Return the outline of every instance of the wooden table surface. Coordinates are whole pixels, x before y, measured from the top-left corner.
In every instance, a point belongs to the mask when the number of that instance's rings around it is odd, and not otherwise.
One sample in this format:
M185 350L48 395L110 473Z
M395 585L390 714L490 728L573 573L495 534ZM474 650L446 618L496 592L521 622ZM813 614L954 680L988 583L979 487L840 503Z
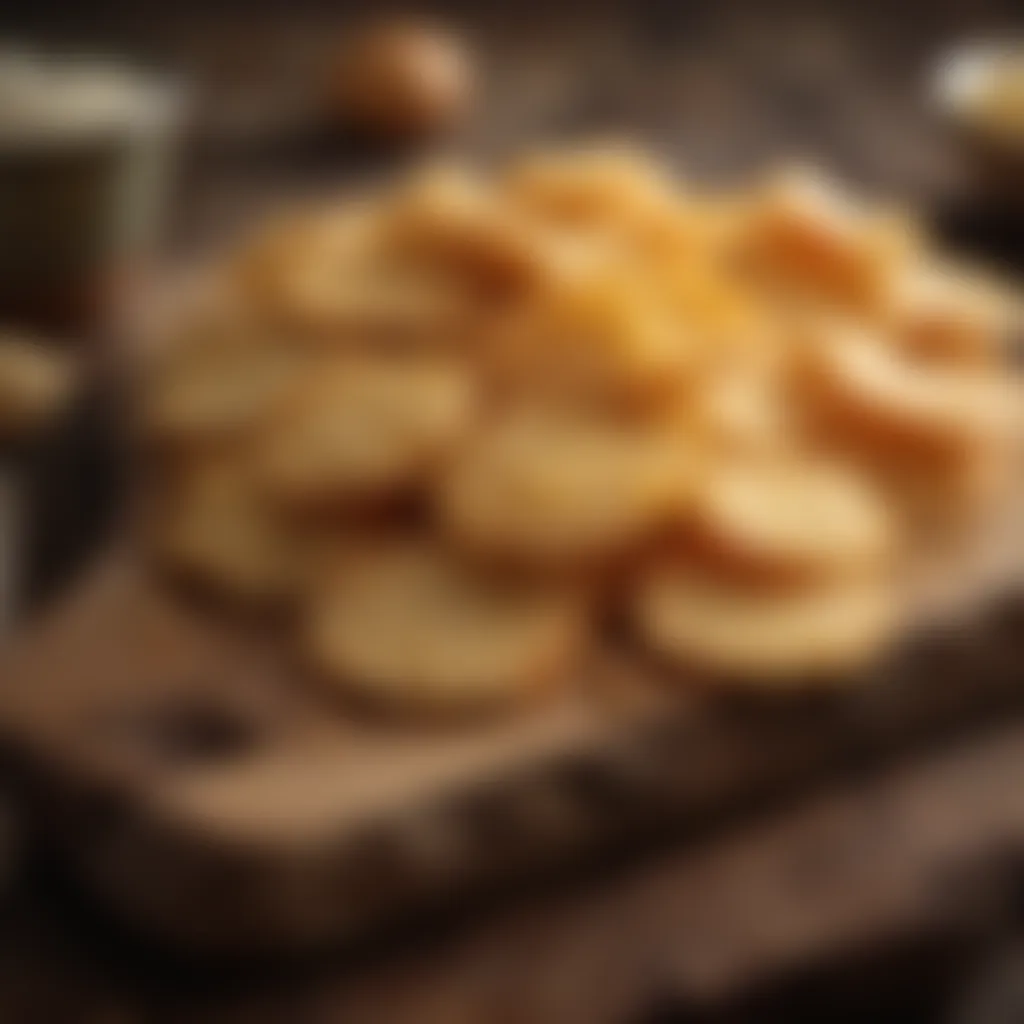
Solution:
M849 781L679 852L668 850L491 907L487 914L420 927L375 950L323 955L312 961L222 972L176 966L125 937L65 896L53 898L53 878L39 871L31 889L9 904L0 936L0 1009L6 1022L143 1022L222 1024L452 1024L456 1022L592 1024L653 1020L733 1020L736 1006L788 980L799 997L801 975L851 961L854 965L818 1009L859 997L863 1014L840 1019L894 1021L892 1002L911 980L870 964L871 956L914 958L925 998L968 983L974 957L987 951L1019 910L1020 857L1024 854L1024 807L1015 786L1005 785L1024 766L1024 729L1015 727L871 778ZM769 1000L752 1019L761 1021L841 1018L794 1015L810 1009L791 994L775 1008ZM865 977L879 987L864 993Z
M880 935L927 953L924 971L939 971L949 951L978 950L1004 922L986 911L1012 902L996 883L1015 879L1017 850L1024 850L1024 807L1007 781L1024 773L1024 726L1008 722L971 739L865 776L837 781L680 850L669 849L520 894L468 918L419 927L377 949L324 955L315 963L224 973L175 968L123 936L65 892L46 866L31 865L0 919L0 1018L13 1024L152 1021L256 1024L586 1022L675 1019L797 1019L791 1002L746 1003L769 986L871 947ZM1020 22L1019 2L760 3L645 1L637 3L453 5L486 57L484 108L458 144L485 155L567 135L623 133L649 141L697 179L718 180L797 154L822 162L854 181L937 208L963 188L957 152L924 103L924 78L945 46L966 37L1004 33ZM174 244L188 250L218 236L282 194L389 168L401 157L367 153L310 125L308 87L348 13L325 5L268 3L80 4L42 0L3 17L19 37L88 41L188 69L203 100L172 223ZM48 459L34 507L34 575L58 582L80 540L103 521L115 475L74 446ZM1022 246L1014 228L981 220L980 241ZM962 955L958 971L933 976L917 989L939 994L965 979ZM834 986L849 1011L874 967ZM804 987L806 1019L841 1020L834 1004L814 1002ZM882 1020L889 1003L867 1001L859 1020Z

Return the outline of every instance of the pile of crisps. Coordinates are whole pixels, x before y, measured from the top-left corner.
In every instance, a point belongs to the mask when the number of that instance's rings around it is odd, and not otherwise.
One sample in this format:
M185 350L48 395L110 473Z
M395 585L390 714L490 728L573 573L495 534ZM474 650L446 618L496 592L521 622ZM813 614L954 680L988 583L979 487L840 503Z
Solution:
M145 381L141 421L158 485L148 537L163 564L239 601L288 607L299 647L322 675L350 693L400 708L458 710L505 704L584 676L580 662L613 632L683 670L678 675L768 688L839 679L885 650L905 618L899 583L922 532L922 511L953 519L987 500L1010 474L1018 397L1006 354L1014 304L994 286L937 259L906 215L853 204L811 176L783 176L735 194L690 194L652 161L632 151L604 150L534 155L495 175L435 167L380 192L296 211L263 228L220 261Z

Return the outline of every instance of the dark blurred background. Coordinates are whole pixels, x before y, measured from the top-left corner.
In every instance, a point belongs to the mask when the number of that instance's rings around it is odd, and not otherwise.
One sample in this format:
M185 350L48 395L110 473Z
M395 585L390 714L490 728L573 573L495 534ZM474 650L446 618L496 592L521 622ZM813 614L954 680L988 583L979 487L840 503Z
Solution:
M490 3L451 3L413 10L445 19L467 36L483 68L477 114L461 129L456 144L477 153L496 153L566 135L624 134L653 142L687 174L716 181L782 158L805 157L822 162L852 180L922 201L949 194L962 170L928 101L926 79L949 46L980 38L1006 39L1020 28L1021 6L1013 0L908 0L904 2L766 2L655 0L544 3L495 0ZM172 3L43 1L5 4L3 30L8 39L122 56L181 74L192 91L193 136L187 181L172 225L178 237L218 228L242 205L286 182L330 181L373 164L363 147L315 131L325 75L352 25L410 9L392 4L315 3L310 0L178 0Z
M664 855L652 866L622 867L544 899L544 912L507 906L495 920L428 925L374 949L318 957L315 963L242 967L225 973L176 964L124 937L65 887L44 863L24 866L0 913L0 1020L14 1024L172 1022L498 1024L502 1022L838 1021L1022 1021L1017 847L993 838L982 861L964 876L929 882L963 895L961 913L891 926L883 939L855 936L788 955L734 927L740 914L705 906L701 931L682 927L698 899L717 862L745 879L744 849L782 850L787 841L760 822L725 835L694 869ZM794 156L822 163L849 181L915 202L951 242L1011 264L1022 252L1020 221L976 191L962 150L929 99L927 80L948 48L979 38L1007 39L1024 29L1021 0L836 0L820 2L479 0L417 9L464 35L482 69L475 111L443 145L486 157L566 137L622 136L652 144L686 175L715 183ZM353 25L388 14L393 5L277 0L30 0L7 0L0 14L0 38L33 47L110 55L180 77L190 100L179 169L161 240L159 262L186 259L286 195L394 170L431 147L369 145L336 128L324 106L324 79ZM28 471L32 496L16 542L29 566L19 577L19 595L42 600L60 591L108 530L117 506L119 468L95 398L34 452ZM803 909L777 898L753 916L798 919L813 896L814 851L835 841L831 823L857 821L852 862L870 860L894 819L857 813L890 802L895 820L910 799L950 806L946 786L964 803L998 788L1008 807L1016 802L1006 780L1024 763L1024 738L1014 734L944 751L939 768L902 765L864 791L857 780L821 808L813 796L775 831L802 836L807 856L762 879L767 888L796 875ZM860 903L855 865L825 884L815 925L825 934L843 916L836 892ZM664 898L667 910L654 929L629 918Z

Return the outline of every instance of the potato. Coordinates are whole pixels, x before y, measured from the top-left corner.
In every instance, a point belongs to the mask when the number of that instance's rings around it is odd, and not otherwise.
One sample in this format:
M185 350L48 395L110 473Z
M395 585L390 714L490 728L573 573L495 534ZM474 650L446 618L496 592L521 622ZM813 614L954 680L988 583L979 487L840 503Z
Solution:
M894 343L914 359L951 368L972 368L998 364L1007 350L1014 325L1021 326L1020 311L1014 309L1012 302L991 283L975 275L946 266L917 266L900 276L895 285L890 316Z
M147 441L174 446L209 445L256 430L275 414L302 366L302 352L266 339L228 335L208 338L202 345L193 343L170 350L165 358L146 373L142 386L140 422L142 432Z
M518 309L489 341L488 358L497 378L515 391L529 395L547 394L569 406L577 401L618 406L644 406L665 404L687 386L699 364L703 339L656 297L645 282L616 273L596 275L545 296Z
M289 532L260 495L247 463L223 452L212 457L187 463L179 471L172 494L153 510L149 533L161 562L174 572L221 595L249 604L277 603L293 596L305 573L303 538Z
M268 491L288 503L311 504L384 497L415 483L436 471L440 461L469 430L474 410L474 381L465 366L435 359L406 359L354 355L333 358L292 393L289 404L267 432L259 462Z
M779 367L758 365L754 356L748 352L742 366L733 362L707 368L692 388L681 397L674 413L681 425L715 457L729 458L739 456L774 458L781 452L790 452L799 441L801 426L784 390Z
M440 484L439 503L442 519L454 538L468 549L532 563L553 564L595 561L620 554L664 525L684 500L693 472L692 461L676 437L656 430L632 427L594 417L568 417L539 410L517 410L482 431L462 453Z
M388 236L391 244L417 265L436 268L459 279L470 294L492 301L518 298L558 276L560 251L552 234L527 218L516 215L483 180L451 165L436 165L425 170L394 198L388 221Z
M585 640L585 604L577 590L556 581L487 574L463 562L429 538L404 537L360 541L338 555L313 600L305 641L313 663L343 691L372 703L402 711L468 711L520 702L555 682L565 682Z
M802 354L804 396L823 420L847 440L872 451L881 459L911 454L927 460L971 459L984 447L1019 435L1022 407L1020 386L1006 375L986 373L965 373L956 369L931 366L915 360L885 344L876 334L839 324L812 336Z
M326 202L309 203L270 218L249 235L228 259L228 264L239 287L248 294L251 303L266 308L275 301L287 301L290 284L305 273L318 268L335 274L348 267L367 263L378 255L378 208L366 199L353 199L342 204Z
M596 146L588 150L534 154L512 166L503 183L506 193L513 202L557 223L570 227L592 226L596 224L625 223L634 226L655 219L663 219L666 213L681 208L680 195L670 177L658 163L641 152L625 146Z
M699 547L716 561L755 581L764 578L794 579L817 578L873 571L891 554L896 539L895 526L884 499L862 477L840 466L803 457L750 459L741 457L714 461L692 493L687 524Z
M875 315L886 306L896 271L902 266L917 243L912 228L894 219L886 218L857 206L821 179L807 174L794 173L781 177L769 187L752 210L740 244L742 253L778 286L795 288L812 298L862 314Z
M681 669L710 674L712 680L757 688L784 688L832 679L863 666L879 655L894 636L898 624L897 603L888 581L876 578L830 581L799 589L782 591L755 588L681 564L656 564L641 577L632 598L633 619L640 635L654 651Z
M625 601L640 639L684 670L775 689L852 671L884 650L907 618L912 595L893 588L933 562L949 564L1016 489L1024 418L1024 389L1010 367L1007 340L1020 310L997 287L934 256L913 222L803 175L716 195L680 188L656 161L621 147L534 155L495 175L441 163L354 199L311 204L261 230L213 268L205 299L186 317L175 348L143 383L146 470L166 500L150 542L169 564L243 601L292 599L306 652L338 689L399 709L455 710L511 703L564 676L591 641L588 625L609 626Z
M430 267L413 264L402 251L393 251L389 234L390 212L365 199L347 205L316 208L279 226L241 255L238 272L253 304L264 308L264 317L284 330L317 340L360 345L385 343L448 344L453 331L462 330L469 311L463 290Z

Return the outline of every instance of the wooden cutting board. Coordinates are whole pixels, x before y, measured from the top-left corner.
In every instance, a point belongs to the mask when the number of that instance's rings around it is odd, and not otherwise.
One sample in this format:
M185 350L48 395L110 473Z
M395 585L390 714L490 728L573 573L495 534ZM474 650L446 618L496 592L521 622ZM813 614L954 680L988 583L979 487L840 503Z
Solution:
M874 758L1024 702L1024 600L1003 582L997 599L974 599L958 630L933 625L894 657L847 688L814 694L739 699L684 684L636 655L604 649L559 697L515 715L451 726L373 719L302 677L275 643L175 594L146 571L129 551L110 554L56 612L25 635L0 663L0 739L13 756L43 825L68 865L106 904L135 925L191 950L252 951L357 935L407 913L625 843L638 842L670 828L696 829L712 817L851 762ZM1002 576L1022 577L1000 556Z

